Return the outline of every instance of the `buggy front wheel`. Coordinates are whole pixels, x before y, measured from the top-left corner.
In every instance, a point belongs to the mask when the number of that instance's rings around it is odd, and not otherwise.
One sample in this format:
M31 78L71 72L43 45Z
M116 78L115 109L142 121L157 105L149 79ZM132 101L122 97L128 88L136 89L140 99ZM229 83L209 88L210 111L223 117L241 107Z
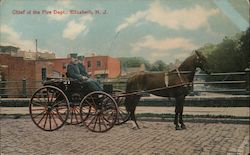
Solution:
M124 91L122 90L116 89L114 90L112 95L116 102L118 106L118 110L119 112L117 118L116 125L120 125L128 121L129 119L129 114L127 110L126 111L125 101L126 95Z
M90 93L83 98L80 105L80 112L82 121L88 129L94 132L105 132L111 129L115 124L117 119L118 113L118 108L116 102L112 96L102 91L96 91L91 93Z

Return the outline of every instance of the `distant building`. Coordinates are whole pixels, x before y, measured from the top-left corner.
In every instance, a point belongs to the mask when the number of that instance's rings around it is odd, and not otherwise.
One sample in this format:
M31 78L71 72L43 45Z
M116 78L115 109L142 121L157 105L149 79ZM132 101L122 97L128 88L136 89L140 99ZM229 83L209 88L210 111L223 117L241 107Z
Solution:
M70 58L46 59L35 60L31 59L25 59L19 55L14 56L10 53L8 54L4 53L0 53L0 70L1 80L4 78L5 81L17 81L15 82L11 82L3 87L10 88L19 88L17 89L9 89L4 92L7 94L19 95L22 96L22 89L23 85L22 80L27 80L27 94L31 95L34 91L36 89L41 86L41 81L43 76L48 77L57 78L66 77L67 66L71 60ZM107 56L92 56L90 57L85 57L84 65L85 65L87 70L91 76L95 77L114 78L120 76L120 60ZM16 96L10 96L8 97L18 97Z
M55 53L49 52L31 52L23 51L19 51L15 54L11 54L13 55L11 56L22 57L26 60L42 60L51 59L55 59Z
M0 54L10 54L11 56L18 57L23 57L23 59L28 60L38 60L51 59L55 59L55 53L51 52L37 52L25 51L21 51L18 47L10 46L0 46Z
M130 67L124 68L124 70L122 72L121 76L130 76L136 73L146 71L145 66L146 65L142 64L138 67Z
M7 66L3 68L1 67L0 69L1 73L4 78L4 81L11 81L0 87L4 87L1 89L5 91L1 93L6 94L8 94L9 97L21 97L23 93L22 87L23 87L22 79L23 80L25 79L29 81L34 81L36 80L35 77L36 72L35 67L35 61L31 60L25 60L21 57L14 57L10 55L12 54L0 54L0 62L1 66ZM35 89L36 83L34 82L29 82L27 86L28 90L27 93L29 93L33 92L32 88ZM9 89L4 89L7 88Z
M18 52L19 48L18 47L10 46L0 46L0 54L14 54Z
M85 65L87 70L90 75L94 77L109 78L115 78L119 76L120 76L121 71L120 67L120 63L119 59L113 58L109 56L98 56L92 55L92 56L84 58L84 65Z
M17 89L8 89L6 93L9 94L16 94L14 95L22 94L22 83L19 81L25 80L27 80L27 87L29 88L27 94L31 94L37 88L41 86L41 82L42 78L42 72L46 74L47 77L52 77L59 78L65 76L66 70L67 65L70 63L70 58L55 59L45 60L26 60L21 57L16 57L12 56L9 54L0 54L0 67L1 76L3 76L5 81L17 81L19 82L13 82L9 83L4 87L13 88L19 88Z

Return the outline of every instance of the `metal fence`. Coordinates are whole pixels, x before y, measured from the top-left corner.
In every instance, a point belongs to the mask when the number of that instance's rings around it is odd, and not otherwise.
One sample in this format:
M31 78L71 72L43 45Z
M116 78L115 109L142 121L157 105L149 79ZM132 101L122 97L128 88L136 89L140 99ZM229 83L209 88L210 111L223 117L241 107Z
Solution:
M220 93L249 95L250 89L250 69L247 69L243 72L221 73L213 73L209 75L205 74L196 74L195 77L193 84L193 90L190 95L201 95L205 93ZM31 97L35 90L42 86L42 81L28 81L24 79L20 81L0 81L0 94L1 98L26 98ZM114 89L118 89L125 90L126 86L127 79L123 78L119 78L117 79L106 79L100 80L98 81L102 84L112 84ZM220 79L218 80L213 80L215 79ZM218 77L220 78L215 78Z

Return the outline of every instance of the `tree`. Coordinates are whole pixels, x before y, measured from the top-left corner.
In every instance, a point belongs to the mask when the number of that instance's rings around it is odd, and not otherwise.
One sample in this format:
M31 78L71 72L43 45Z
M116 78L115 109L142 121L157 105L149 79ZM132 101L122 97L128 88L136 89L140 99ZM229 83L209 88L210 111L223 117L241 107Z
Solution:
M204 52L208 59L209 66L212 72L227 72L242 71L246 68L248 67L248 63L250 58L249 51L250 36L249 31L250 33L249 27L248 30L244 33L237 34L234 36L230 38L231 37L225 37L222 42L216 45L211 44L207 44L199 49Z
M158 60L154 62L151 67L150 71L168 71L169 69L169 68L162 60Z
M121 65L123 69L129 67L140 67L142 63L143 65L144 63L146 70L150 70L151 66L148 60L143 59L145 58L139 57L123 57L119 58L119 59L121 63Z
M249 67L250 63L249 65L250 61L250 26L245 33L241 36L239 43L239 47L238 49L239 55L242 59L241 58L242 64L242 66L239 66L243 69Z

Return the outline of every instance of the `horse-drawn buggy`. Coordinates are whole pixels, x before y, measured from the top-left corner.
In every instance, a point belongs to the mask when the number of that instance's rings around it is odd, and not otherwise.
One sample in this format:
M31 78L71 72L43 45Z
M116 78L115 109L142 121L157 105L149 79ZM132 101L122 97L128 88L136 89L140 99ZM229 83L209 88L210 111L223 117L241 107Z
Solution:
M196 51L196 52L185 60L183 62L179 67L167 73L162 72L160 73L153 73L145 72L134 75L127 80L126 93L119 91L114 91L111 89L104 89L104 91L91 91L85 84L75 80L63 79L51 79L44 82L44 86L37 90L34 94L31 99L29 108L31 117L34 123L40 128L47 131L51 131L59 129L65 124L78 124L83 123L89 130L96 132L104 132L109 130L116 124L120 124L127 121L129 119L133 120L135 125L139 128L138 124L136 122L135 111L138 103L142 95L142 92L164 97L172 97L176 99L175 110L175 117L174 122L177 130L186 128L182 118L184 101L189 92L192 85L197 66L198 67L207 73L209 73L208 65L205 58L201 53Z
M88 129L94 132L103 132L107 131L112 128L116 124L120 124L128 120L128 115L125 109L122 105L124 100L122 96L118 96L123 92L121 91L113 90L111 85L104 85L104 91L91 91L88 87L87 83L72 79L68 78L64 78L53 79L47 79L47 80L43 82L43 86L34 93L30 101L29 109L30 115L33 121L37 126L43 130L48 131L52 131L56 130L60 128L66 124L70 124L75 125L83 123Z

